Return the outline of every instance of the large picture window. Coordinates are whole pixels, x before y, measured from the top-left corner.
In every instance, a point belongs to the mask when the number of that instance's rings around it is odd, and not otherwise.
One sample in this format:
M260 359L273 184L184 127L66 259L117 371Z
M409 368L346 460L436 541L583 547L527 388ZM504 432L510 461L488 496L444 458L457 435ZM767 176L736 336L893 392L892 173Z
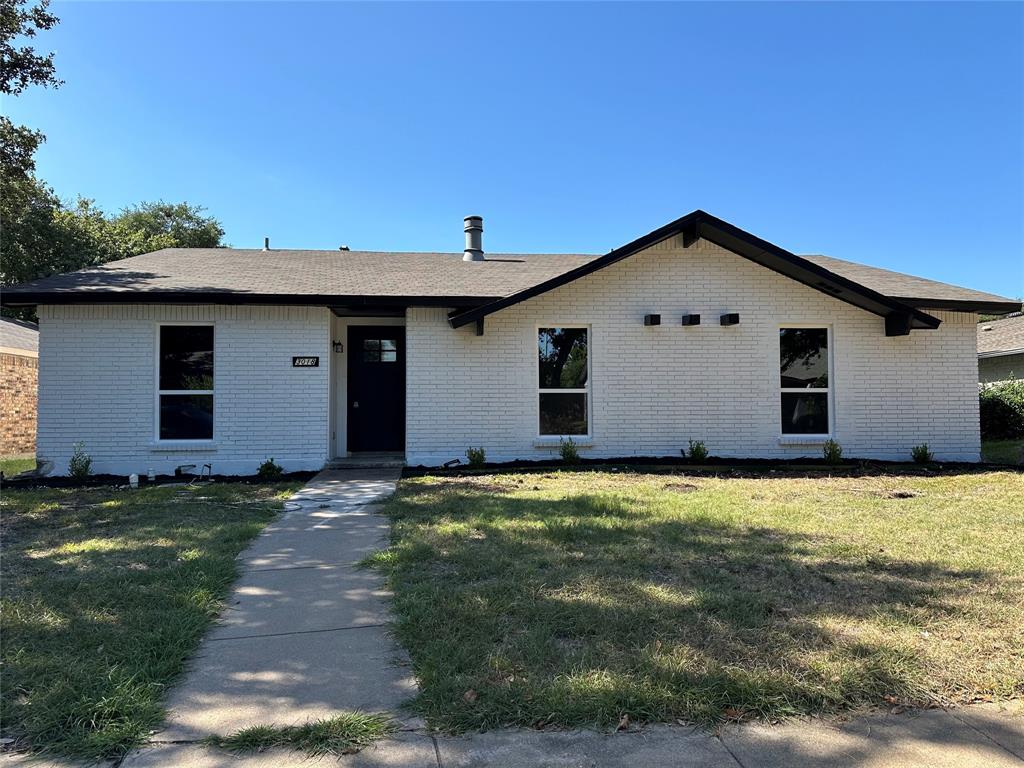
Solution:
M780 328L781 431L783 435L828 435L830 431L830 421L829 332L827 328Z
M539 434L543 436L585 436L589 434L589 388L588 329L583 327L558 327L554 328L540 328L538 332L539 408Z
M210 440L213 436L214 379L214 329L212 325L165 325L159 327L158 378L158 434L160 440Z

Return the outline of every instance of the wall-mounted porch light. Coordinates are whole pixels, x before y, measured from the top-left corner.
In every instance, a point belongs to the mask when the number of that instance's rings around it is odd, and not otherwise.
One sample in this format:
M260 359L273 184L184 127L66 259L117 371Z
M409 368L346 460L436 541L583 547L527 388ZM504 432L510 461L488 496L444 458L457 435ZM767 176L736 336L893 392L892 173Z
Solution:
M333 341L332 344L333 351L336 353L340 353L344 352L344 344L340 341Z

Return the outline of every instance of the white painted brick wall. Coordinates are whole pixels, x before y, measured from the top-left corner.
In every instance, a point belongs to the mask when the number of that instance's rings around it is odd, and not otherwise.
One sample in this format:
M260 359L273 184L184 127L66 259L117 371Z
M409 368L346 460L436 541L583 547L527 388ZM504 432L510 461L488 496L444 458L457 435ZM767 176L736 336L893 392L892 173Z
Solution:
M491 461L550 457L553 449L533 445L537 431L536 326L591 324L592 424L593 445L580 451L584 456L678 455L689 439L704 440L712 453L721 456L791 457L820 454L820 445L780 445L780 418L778 325L785 323L812 323L832 326L834 434L848 456L909 460L911 446L926 441L940 460L978 460L979 454L975 315L968 313L934 312L943 322L939 329L915 331L904 337L885 337L883 319L776 274L704 240L685 251L675 238L575 282L487 317L482 338L470 326L452 332L442 309L412 308L407 314L407 462L432 466L463 455L468 446L484 446ZM703 325L687 328L679 326L682 313L700 313ZM719 314L738 311L740 325L720 327ZM647 328L641 323L645 313L661 313L663 325Z
M40 367L38 456L53 461L55 474L66 474L74 442L83 441L96 473L170 473L180 463L211 463L215 474L250 474L269 456L289 471L319 469L327 458L329 430L328 422L330 314L326 308L229 306L104 305L100 306L40 306ZM212 321L215 326L215 450L167 450L155 447L156 326L159 322ZM291 356L320 355L320 368L291 368Z

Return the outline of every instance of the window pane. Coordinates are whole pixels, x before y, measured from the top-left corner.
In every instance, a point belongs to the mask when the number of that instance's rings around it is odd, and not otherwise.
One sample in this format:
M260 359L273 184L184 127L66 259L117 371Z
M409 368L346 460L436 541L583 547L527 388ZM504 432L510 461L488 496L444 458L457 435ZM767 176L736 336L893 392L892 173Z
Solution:
M802 328L782 328L780 332L780 353L781 387L788 388L828 387L828 331L823 328L806 329Z
M588 435L587 414L587 395L583 393L540 393L540 435Z
M539 388L544 389L571 388L585 388L587 381L587 329L579 328L548 328L539 330L538 342L539 364Z
M160 395L160 439L170 440L181 439L211 439L213 435L213 395Z
M397 349L397 345L396 340L392 339L382 339L380 341L381 349L385 351L389 350L393 351Z
M381 354L380 362L397 362L397 350L392 350L382 349L380 354Z
M160 357L159 388L163 390L213 390L214 348L213 344L214 330L212 326L160 326Z
M828 434L829 430L828 407L828 395L824 393L782 393L782 419L781 430L783 434Z

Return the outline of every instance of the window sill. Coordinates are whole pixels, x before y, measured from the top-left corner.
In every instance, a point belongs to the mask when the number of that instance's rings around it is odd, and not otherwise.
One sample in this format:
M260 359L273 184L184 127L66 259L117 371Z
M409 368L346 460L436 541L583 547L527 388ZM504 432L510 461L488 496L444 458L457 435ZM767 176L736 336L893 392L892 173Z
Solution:
M215 441L205 441L154 441L150 443L149 448L150 452L216 452L219 444Z
M562 440L570 436L554 437L545 437L534 437L533 446L539 448L559 448ZM572 436L573 443L580 447L591 447L594 443L594 438L587 436Z
M832 435L785 435L778 438L778 445L822 445L832 439Z

